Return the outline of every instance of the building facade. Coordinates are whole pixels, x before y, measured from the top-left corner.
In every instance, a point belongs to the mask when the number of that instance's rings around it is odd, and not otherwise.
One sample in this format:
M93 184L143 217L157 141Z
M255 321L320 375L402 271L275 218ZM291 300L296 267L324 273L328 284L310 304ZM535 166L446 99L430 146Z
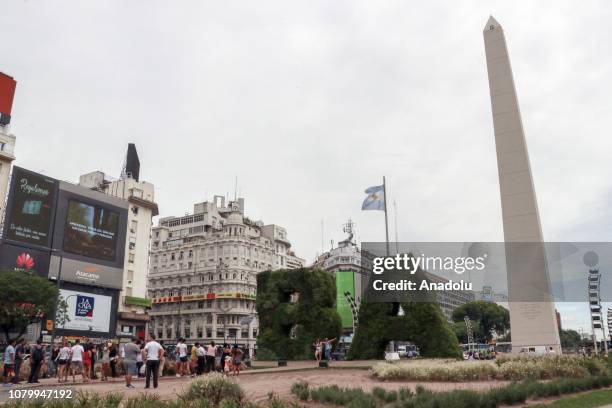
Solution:
M212 202L195 203L193 214L180 217L163 217L153 229L148 290L149 296L152 300L151 320L149 330L160 339L172 344L181 336L192 342L196 341L238 344L252 351L256 346L258 327L255 304L258 272L267 270L301 268L304 262L292 252L286 229L277 225L265 225L260 221L254 221L245 216L243 197L226 204L225 197L215 196Z
M155 202L154 191L154 185L148 182L139 180L139 165L138 158L134 145L129 145L126 164L119 179L114 179L99 171L92 172L81 176L78 184L128 201L129 205L127 232L126 238L123 282L118 311L117 333L119 337L129 338L134 336L145 337L146 327L149 320L148 310L151 306L151 301L147 297L147 284L149 264L149 252L151 240L151 230L153 217L158 215L158 207Z

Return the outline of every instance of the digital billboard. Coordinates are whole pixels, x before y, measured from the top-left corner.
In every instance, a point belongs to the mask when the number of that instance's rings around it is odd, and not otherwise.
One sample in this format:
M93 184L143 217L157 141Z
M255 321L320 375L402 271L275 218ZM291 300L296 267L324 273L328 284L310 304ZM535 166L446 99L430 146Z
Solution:
M65 230L63 247L64 251L87 257L100 259L110 261L114 261L117 254L117 238L119 226L119 214L116 212L97 205L90 204L75 200L69 200Z
M55 202L57 186L57 181L48 177L14 166L11 183L9 203L5 223L5 239L22 243L44 247L49 247L51 242L51 229L53 222L55 210Z
M60 313L60 318L56 318L56 326L58 330L88 332L95 334L105 334L111 332L111 315L113 312L113 297L84 290L71 290L63 288L60 291L60 295L67 305L65 317Z
M336 309L341 318L343 328L353 328L353 313L351 305L347 298L347 296L355 300L355 285L354 283L355 279L354 272L346 271L339 271L335 273L337 298L336 299Z
M2 243L0 246L0 269L5 270L18 270L31 271L43 277L47 278L49 273L50 255L48 251L44 251L12 245L7 243Z

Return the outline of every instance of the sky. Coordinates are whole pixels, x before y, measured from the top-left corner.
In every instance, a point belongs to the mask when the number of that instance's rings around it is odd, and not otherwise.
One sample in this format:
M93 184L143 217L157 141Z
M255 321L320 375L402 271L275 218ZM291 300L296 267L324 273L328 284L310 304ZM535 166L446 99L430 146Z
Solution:
M141 163L141 179L154 183L161 216L180 215L193 211L193 204L218 194L234 196L235 178L249 217L286 227L296 254L311 262L318 253L345 238L341 227L350 216L356 224L356 238L360 241L384 241L384 215L378 211L360 211L365 189L387 178L391 240L395 238L393 202L397 204L397 235L400 241L503 241L495 149L482 32L489 15L493 15L505 29L527 140L545 241L612 241L611 124L612 55L610 51L612 4L604 1L558 1L518 2L510 1L413 2L397 1L187 1L175 2L150 0L87 2L60 0L5 1L0 18L0 70L18 80L11 130L17 136L15 164L75 183L80 175L97 169L119 177L128 143L136 143ZM564 322L588 328L580 313L562 312Z

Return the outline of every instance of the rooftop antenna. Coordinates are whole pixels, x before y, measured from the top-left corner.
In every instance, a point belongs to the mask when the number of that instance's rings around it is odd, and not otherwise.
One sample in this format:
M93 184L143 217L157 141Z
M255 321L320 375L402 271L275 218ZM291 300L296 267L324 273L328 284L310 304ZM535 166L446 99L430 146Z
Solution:
M324 253L324 221L325 220L321 219L321 253Z
M344 224L343 228L343 232L347 233L348 234L347 243L352 243L354 235L354 224L351 218L349 218L346 224Z
M235 180L234 197L234 201L238 200L237 199L237 175L235 176Z

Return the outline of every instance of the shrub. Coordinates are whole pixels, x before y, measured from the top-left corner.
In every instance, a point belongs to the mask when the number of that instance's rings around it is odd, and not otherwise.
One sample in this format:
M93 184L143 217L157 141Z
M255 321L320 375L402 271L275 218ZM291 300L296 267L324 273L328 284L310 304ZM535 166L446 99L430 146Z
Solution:
M302 382L294 383L291 388L291 392L296 395L299 399L303 401L307 401L310 395L309 385L307 382L301 381Z
M261 361L274 361L278 359L278 357L276 353L266 348L257 348L256 360Z
M372 369L373 376L383 379L397 379L423 381L457 381L488 380L497 376L498 369L496 365L488 361L479 362L475 361L433 360L418 360L404 363L382 363L376 364Z
M182 397L186 400L196 400L200 399L209 400L214 407L220 406L220 403L225 400L239 404L244 400L244 393L238 384L219 373L212 373L202 379L192 382L187 390Z

